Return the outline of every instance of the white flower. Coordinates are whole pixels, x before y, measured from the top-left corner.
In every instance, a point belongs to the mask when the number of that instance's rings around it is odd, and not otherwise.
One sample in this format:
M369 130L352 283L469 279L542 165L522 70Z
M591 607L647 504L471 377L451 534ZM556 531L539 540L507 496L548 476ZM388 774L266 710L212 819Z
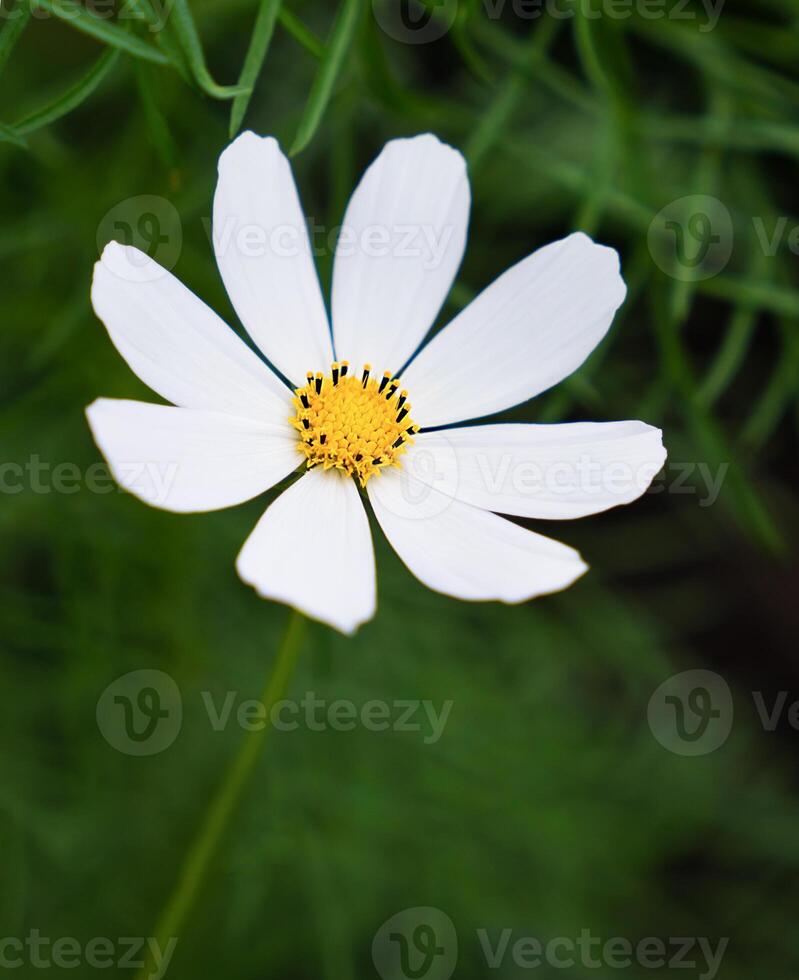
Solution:
M237 557L237 571L260 595L285 602L349 634L373 615L376 607L375 560L361 485L387 538L412 573L431 589L463 599L516 603L570 586L587 568L577 551L496 515L564 519L596 513L639 497L665 460L660 431L641 422L448 426L499 412L541 393L572 373L601 341L626 293L616 252L578 233L544 247L506 271L416 354L447 296L464 252L471 195L463 157L431 135L391 141L368 169L349 202L337 246L332 287L332 334L289 164L275 140L247 132L222 152L213 212L214 246L221 275L238 316L265 358L297 389L294 393L217 315L174 277L136 249L111 242L95 268L91 301L117 349L139 377L171 406L100 398L86 410L94 437L119 482L149 504L178 512L210 511L247 501L301 468L303 473L266 510Z

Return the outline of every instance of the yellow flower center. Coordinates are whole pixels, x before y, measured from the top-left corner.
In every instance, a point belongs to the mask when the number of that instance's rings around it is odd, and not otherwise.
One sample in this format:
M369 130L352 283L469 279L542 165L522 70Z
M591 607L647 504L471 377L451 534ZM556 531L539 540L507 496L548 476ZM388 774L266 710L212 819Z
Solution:
M333 362L330 375L307 373L307 385L296 389L293 401L297 411L290 423L299 431L299 445L306 457L308 469L321 464L326 469L335 467L359 478L362 487L382 467L399 465L399 459L419 429L409 416L411 407L407 400L407 392L399 389L399 381L386 372L379 381L370 376L371 366L366 364L360 377L348 374L348 362Z

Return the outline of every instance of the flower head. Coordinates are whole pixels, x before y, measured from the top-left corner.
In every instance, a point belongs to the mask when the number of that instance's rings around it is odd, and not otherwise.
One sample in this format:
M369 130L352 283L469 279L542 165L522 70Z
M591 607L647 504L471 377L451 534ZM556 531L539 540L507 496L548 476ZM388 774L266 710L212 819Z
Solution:
M349 375L347 361L333 363L329 376L309 372L306 385L296 390L294 402L298 414L291 421L299 433L299 447L306 457L308 469L321 464L326 469L335 467L357 478L364 488L371 476L386 466L399 466L399 459L419 430L409 415L411 406L407 401L407 391L400 388L399 381L386 372L379 381L371 377L370 366L365 364L359 377Z
M391 141L365 173L348 206L336 247L329 323L290 166L275 140L244 133L222 153L213 212L214 246L221 275L237 314L268 364L172 275L133 247L110 243L95 268L91 301L117 349L140 378L171 405L99 398L86 410L95 439L119 483L153 506L181 512L210 511L254 498L296 471L298 477L266 510L237 557L237 572L263 596L286 602L347 633L374 615L377 581L363 489L389 542L412 573L432 589L463 599L518 602L570 586L587 568L576 551L497 515L564 519L600 512L641 495L665 459L659 430L639 422L459 425L503 410L543 392L575 370L602 339L626 293L616 253L578 233L541 248L505 272L420 350L455 278L465 247L470 195L463 157L431 135Z

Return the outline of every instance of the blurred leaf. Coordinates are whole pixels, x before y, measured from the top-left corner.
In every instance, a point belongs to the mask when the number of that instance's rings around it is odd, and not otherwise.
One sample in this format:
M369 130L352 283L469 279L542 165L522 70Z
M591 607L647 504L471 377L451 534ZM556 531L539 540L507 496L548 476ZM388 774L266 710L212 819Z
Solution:
M362 6L362 0L343 0L340 6L326 46L326 51L314 80L308 100L290 151L291 156L298 154L309 144L318 128L354 36Z
M755 332L759 311L756 307L736 306L733 310L723 342L719 347L712 362L699 386L697 397L703 407L709 408L725 391L738 371L743 366L747 352ZM752 250L751 265L752 271L758 275L766 274L769 261L763 252L755 245Z
M5 932L12 935L21 929L26 918L28 863L25 836L11 812L0 810L0 850L3 854L3 873L0 877L0 921Z
M282 0L261 0L250 43L239 79L239 85L249 90L235 97L232 103L228 137L233 138L239 130L247 110L251 95L259 75L273 35L276 20L281 8Z
M13 128L7 125L0 123L0 141L9 142L23 148L27 146L25 139Z
M307 27L302 21L285 6L281 6L278 17L279 22L292 37L314 57L321 60L325 52L325 45Z
M720 39L713 36L710 32L698 33L694 22L661 20L654 22L635 17L630 22L631 28L653 43L693 63L697 70L706 73L731 89L751 97L757 97L769 103L787 104L795 108L799 103L799 84L792 79L754 63L740 56Z
M214 81L207 67L201 41L187 0L171 0L169 24L180 44L195 81L206 94L215 99L231 99L243 94L249 94L250 89L242 85L230 86L221 86Z
M799 290L770 283L764 280L740 279L722 275L717 275L698 284L701 291L709 295L725 299L750 309L765 310L788 317L799 317Z
M157 86L149 65L137 61L136 66L136 75L140 99L152 141L157 152L164 165L174 171L178 164L178 151L158 97Z
M163 15L157 14L150 0L128 0L130 8L155 36L156 44L164 53L171 64L188 84L191 80L191 74L183 52L174 34L168 14L169 10L169 4L162 5Z
M164 54L138 37L113 23L92 14L85 8L71 3L67 9L62 4L62 0L30 0L37 6L63 21L70 26L112 47L117 48L135 57L150 61L157 64L167 64L168 60Z
M797 393L797 380L799 376L799 323L792 321L782 321L780 325L781 345L778 357L767 386L751 412L741 434L741 441L743 445L760 450L771 435Z
M1 75L13 49L30 21L32 6L28 0L19 0L12 10L4 13L4 25L0 29L0 73Z
M556 20L552 19L544 22L540 28L531 35L530 49L527 61L524 65L515 67L486 111L482 114L478 125L471 136L465 148L465 155L472 169L478 166L485 155L500 138L503 131L509 124L525 92L528 76L541 61L554 40L559 25Z
M17 131L22 134L28 134L47 125L68 114L87 100L112 70L119 57L119 50L113 48L103 53L89 71L63 93L47 104L22 118L14 124Z

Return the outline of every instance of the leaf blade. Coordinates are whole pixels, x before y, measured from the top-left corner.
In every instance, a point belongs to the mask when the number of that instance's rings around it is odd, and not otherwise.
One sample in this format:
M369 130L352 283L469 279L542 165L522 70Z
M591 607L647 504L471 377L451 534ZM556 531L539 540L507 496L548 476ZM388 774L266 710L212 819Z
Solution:
M239 84L249 89L233 99L229 128L229 135L231 139L236 135L245 116L251 97L253 89L260 73L274 33L275 26L283 0L261 0L252 36L239 78Z
M113 48L104 52L86 74L55 99L19 120L14 127L17 133L25 135L45 126L68 114L88 99L114 67L120 55L119 50Z
M27 147L27 143L21 134L18 133L15 127L0 123L0 142L7 142L22 148Z
M17 4L14 8L12 17L11 12L6 14L6 25L0 33L0 72L1 74L14 47L25 29L30 20L32 9L31 5L25 1Z
M161 65L169 64L169 60L163 53L134 34L121 28L115 24L101 19L90 13L84 7L73 7L68 11L62 8L58 0L31 0L36 6L49 13L76 29L114 48L124 51L132 56Z
M306 148L312 139L320 123L325 109L331 97L334 86L353 38L362 6L361 0L344 0L338 12L323 59L316 75L289 155L294 156Z
M170 24L182 49L195 82L206 95L218 99L230 99L247 92L240 86L223 86L218 84L210 74L199 34L187 0L172 0L171 19Z

